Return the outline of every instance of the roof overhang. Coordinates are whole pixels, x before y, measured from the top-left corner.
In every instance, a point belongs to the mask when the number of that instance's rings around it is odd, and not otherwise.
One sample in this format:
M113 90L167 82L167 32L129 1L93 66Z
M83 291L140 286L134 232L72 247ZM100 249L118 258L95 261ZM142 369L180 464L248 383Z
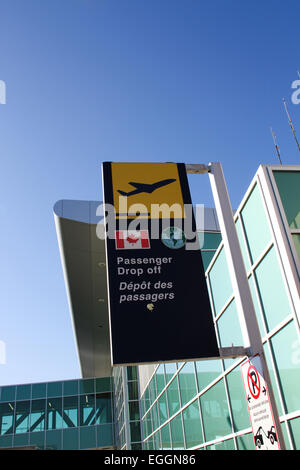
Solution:
M96 232L97 224L101 224L102 216L97 216L97 208L101 202L89 201L59 200L54 207L54 215L61 257L75 338L81 371L83 377L97 377L110 376L112 372L110 356L109 321L108 315L107 292L105 248L105 242L97 237Z

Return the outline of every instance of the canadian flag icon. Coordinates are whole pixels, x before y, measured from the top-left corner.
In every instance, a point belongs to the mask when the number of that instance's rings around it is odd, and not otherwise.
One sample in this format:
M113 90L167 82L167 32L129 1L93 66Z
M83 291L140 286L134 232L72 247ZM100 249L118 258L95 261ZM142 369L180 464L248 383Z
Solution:
M150 249L150 242L148 230L142 230L138 231L130 230L119 230L115 232L116 234L116 249Z

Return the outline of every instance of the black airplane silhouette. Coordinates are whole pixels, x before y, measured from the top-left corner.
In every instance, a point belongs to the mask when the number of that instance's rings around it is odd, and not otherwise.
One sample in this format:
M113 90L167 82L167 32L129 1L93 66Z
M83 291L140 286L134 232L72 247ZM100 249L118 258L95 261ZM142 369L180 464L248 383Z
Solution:
M118 191L121 195L126 196L128 196L141 193L149 193L149 194L153 192L157 189L164 186L176 181L176 179L165 179L152 184L141 183L131 182L127 183L135 187L136 189L130 192L126 192L119 190Z

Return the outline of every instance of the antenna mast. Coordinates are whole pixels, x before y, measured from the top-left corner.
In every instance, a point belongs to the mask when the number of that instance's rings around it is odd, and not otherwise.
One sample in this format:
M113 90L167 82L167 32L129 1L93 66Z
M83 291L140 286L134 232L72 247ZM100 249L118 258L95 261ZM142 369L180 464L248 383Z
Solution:
M284 106L288 117L290 126L295 140L299 151L300 151L300 146L296 136L295 130L289 113L288 110L287 105L285 99L283 99ZM299 75L299 72L298 73Z
M277 154L280 164L282 165L282 164L279 148L276 140L276 136L271 126L270 128L273 139Z

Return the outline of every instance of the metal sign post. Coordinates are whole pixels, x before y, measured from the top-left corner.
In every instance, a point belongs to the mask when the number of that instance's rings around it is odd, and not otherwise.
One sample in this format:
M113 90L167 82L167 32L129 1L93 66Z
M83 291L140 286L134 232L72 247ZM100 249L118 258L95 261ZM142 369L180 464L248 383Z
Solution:
M274 421L276 427L279 447L282 450L286 449L280 425L279 417L268 369L258 324L248 281L245 267L235 225L230 201L222 168L220 162L214 162L207 165L186 165L187 173L202 174L208 172L222 236L226 258L234 293L244 343L244 347L236 347L236 356L254 356L259 355L261 362L263 377L268 388L270 404L272 408ZM232 357L234 352L231 348L221 348L220 353L222 357Z

